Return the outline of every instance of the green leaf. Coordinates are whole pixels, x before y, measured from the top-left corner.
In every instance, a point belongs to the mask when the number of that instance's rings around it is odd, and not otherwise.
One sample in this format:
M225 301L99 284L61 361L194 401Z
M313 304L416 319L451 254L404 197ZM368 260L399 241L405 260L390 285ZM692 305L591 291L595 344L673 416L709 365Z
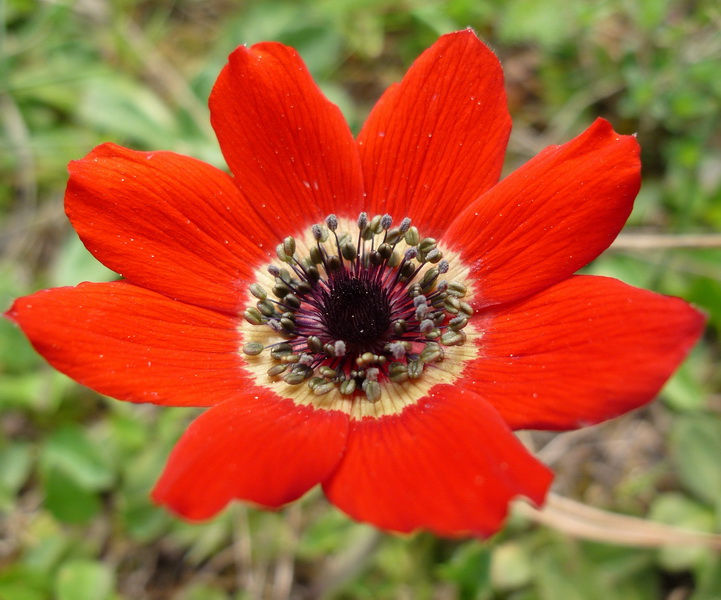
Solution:
M57 520L48 511L43 511L27 528L26 534L31 540L22 558L23 566L30 570L41 573L54 573L57 567L70 550L74 543L73 539L63 530Z
M0 407L3 411L15 408L28 408L33 405L35 399L41 397L45 387L45 381L36 372L19 375L14 375L4 374L0 379Z
M706 400L706 394L699 381L699 379L694 369L696 363L689 361L682 364L682 365L665 385L662 392L662 395L667 404L677 410L684 411L688 411L697 410L703 407Z
M26 339L20 328L13 323L3 318L0 322L0 367L3 372L0 385L4 384L5 378L9 376L9 372L15 373L35 367L40 363L38 356ZM12 300L22 292L14 288L7 289L0 289L0 300L3 310L11 305ZM4 404L4 394L0 392L0 405Z
M532 577L532 558L529 553L529 549L516 542L508 542L498 546L493 553L491 563L491 576L494 590L511 591L522 587L528 584Z
M76 285L85 281L107 282L118 279L118 275L104 266L85 248L77 235L73 234L68 238L60 249L59 255L52 272L51 285L58 286Z
M154 538L159 536L167 525L170 517L164 510L152 505L146 492L142 498L131 497L126 499L121 509L121 518L128 536L135 540L142 542L151 542Z
M60 428L52 434L43 450L43 465L46 469L63 473L80 487L87 490L103 490L108 488L113 480L113 472L106 454L101 446L92 443L82 428L73 425L69 425Z
M609 600L637 600L641 598L658 598L656 583L651 570L651 553L636 549L620 548L606 544L582 543L561 538L555 543L539 550L533 556L532 568L534 573L534 579L539 591L538 600Z
M161 148L167 145L167 140L179 137L178 121L168 105L148 87L143 86L122 74L109 72L102 77L96 77L88 81L85 96L79 108L80 117L90 126L114 136L119 140L127 141L146 148Z
M711 556L709 552L709 558L697 571L697 576L698 584L697 588L688 600L719 600L721 597L721 558L717 555Z
M11 508L15 496L28 477L32 466L32 452L29 444L18 443L5 447L0 447L0 509L7 509Z
M546 47L555 47L561 45L571 36L577 21L577 15L573 4L568 4L559 0L547 0L543 2L537 2L533 0L518 0L502 4L505 10L501 12L499 36L505 41L512 42L518 42L522 40L536 42ZM559 14L563 14L563 18L559 18Z
M488 545L477 542L470 542L460 546L450 561L440 567L439 571L443 578L454 583L458 588L461 598L475 598L488 597L491 592L491 563L494 553Z
M44 600L50 596L50 581L47 573L40 571L33 570L21 565L11 565L0 572L0 599L5 600Z
M678 476L686 487L700 499L712 506L716 505L721 494L721 470L719 466L719 456L721 456L721 418L714 414L694 413L680 416L675 422L670 436L672 456L678 469Z
M53 515L57 519L66 523L80 524L87 523L98 513L100 506L98 495L81 486L72 478L60 470L52 469L47 474L44 481L45 499L44 505Z
M714 529L715 521L713 511L693 500L678 493L667 493L659 496L654 502L649 513L649 519L691 531L712 533ZM659 562L668 570L680 572L692 569L696 565L701 564L708 558L709 550L702 546L686 546L668 545L659 550Z
M228 596L226 592L217 587L202 583L197 583L189 586L178 598L178 600L227 600Z
M87 560L74 560L66 563L60 568L56 582L56 594L57 600L107 600L112 594L115 584L113 572L105 565L98 562Z

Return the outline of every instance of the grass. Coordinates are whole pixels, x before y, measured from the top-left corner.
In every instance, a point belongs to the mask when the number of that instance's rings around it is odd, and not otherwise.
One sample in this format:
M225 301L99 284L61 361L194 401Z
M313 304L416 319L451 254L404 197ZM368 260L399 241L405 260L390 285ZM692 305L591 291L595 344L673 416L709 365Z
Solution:
M587 270L693 301L710 315L706 337L651 407L597 427L560 435L534 434L525 438L558 474L555 491L575 503L556 503L542 516L525 509L516 511L503 532L488 542L442 540L426 534L396 538L352 522L327 504L316 489L299 503L273 514L236 504L209 524L190 526L153 507L146 497L174 441L192 416L192 411L127 405L97 396L46 367L11 323L0 321L0 597L12 600L201 600L258 598L578 600L712 600L721 597L721 558L705 545L686 545L681 528L709 534L721 530L721 376L719 369L721 318L721 111L721 81L717 76L721 44L721 11L714 1L601 2L454 0L449 2L326 0L279 2L92 0L86 2L7 0L0 4L0 107L2 118L0 165L0 305L40 288L114 277L86 253L62 214L66 164L105 140L140 149L172 149L223 166L209 123L205 99L226 56L237 45L271 38L297 47L327 95L340 106L356 131L376 99L440 33L472 25L494 48L504 63L514 127L507 167L512 170L549 144L564 142L601 115L623 133L637 132L643 149L644 184L623 239ZM653 546L628 537L651 527L659 537ZM593 519L600 519L604 540L586 539ZM633 518L619 523L614 513Z

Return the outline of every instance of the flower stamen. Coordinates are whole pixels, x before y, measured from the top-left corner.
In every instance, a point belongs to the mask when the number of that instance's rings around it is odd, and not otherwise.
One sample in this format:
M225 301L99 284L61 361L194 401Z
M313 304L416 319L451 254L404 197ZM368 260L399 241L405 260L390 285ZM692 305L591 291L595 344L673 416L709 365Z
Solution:
M325 396L334 393L351 401L363 399L373 404L379 402L387 385L421 380L427 371L445 360L447 348L463 345L468 340L464 331L474 310L462 300L469 290L463 281L443 279L451 267L434 238L421 236L407 216L395 227L389 214L370 216L362 211L355 222L358 231L355 236L341 229L341 222L335 214L327 215L324 223L312 224L307 252L299 249L305 244L288 235L276 248L276 254L283 267L271 263L266 270L273 280L269 295L266 287L257 281L249 286L250 297L256 302L242 313L248 324L268 328L283 340L265 344L256 340L245 343L241 350L249 357L259 357L266 349L271 362L266 372L271 381L281 381L292 387L306 383L314 396Z

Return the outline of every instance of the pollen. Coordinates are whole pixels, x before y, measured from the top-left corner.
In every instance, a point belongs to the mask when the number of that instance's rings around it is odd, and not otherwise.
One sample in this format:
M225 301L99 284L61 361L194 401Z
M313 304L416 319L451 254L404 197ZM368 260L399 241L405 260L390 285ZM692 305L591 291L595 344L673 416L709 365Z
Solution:
M256 382L296 402L330 410L342 410L358 418L395 413L426 395L433 385L453 382L463 370L463 365L477 355L476 332L470 321L473 314L468 273L457 254L444 249L435 238L423 237L407 217L395 228L390 214L370 217L364 212L354 221L329 215L323 223L314 223L304 235L286 237L276 248L277 260L256 272L256 280L248 288L247 304L240 329L244 359Z

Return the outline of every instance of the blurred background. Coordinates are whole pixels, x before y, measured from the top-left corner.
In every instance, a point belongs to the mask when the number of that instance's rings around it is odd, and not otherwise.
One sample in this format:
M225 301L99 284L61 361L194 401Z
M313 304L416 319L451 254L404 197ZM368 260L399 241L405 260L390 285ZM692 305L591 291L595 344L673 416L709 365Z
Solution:
M98 396L48 368L11 323L0 320L0 600L210 600L270 598L544 600L720 600L721 562L718 551L682 544L676 528L721 532L721 373L719 369L721 314L721 198L721 7L716 0L575 1L538 0L313 0L309 1L153 0L0 0L0 310L9 307L13 298L47 287L114 278L83 249L64 216L62 202L68 161L84 156L94 145L109 140L138 149L169 149L224 165L209 123L206 101L215 77L234 46L272 39L296 46L326 94L340 106L356 132L376 99L442 33L471 26L494 48L504 65L514 126L507 163L509 172L548 145L566 141L603 115L622 133L637 132L643 149L644 185L622 240L586 270L690 300L710 315L706 337L652 406L620 419L578 432L523 437L558 474L554 491L572 500L582 526L565 526L563 505L542 526L529 510L515 511L505 530L488 542L442 540L426 534L395 538L354 523L326 503L317 489L284 511L269 514L237 504L208 524L190 526L153 507L147 497L172 444L195 413L191 410L133 406ZM651 548L628 543L628 533L652 523L672 525ZM604 543L580 537L583 521L599 515L609 538ZM620 526L609 512L636 518ZM607 512L586 514L583 504Z

